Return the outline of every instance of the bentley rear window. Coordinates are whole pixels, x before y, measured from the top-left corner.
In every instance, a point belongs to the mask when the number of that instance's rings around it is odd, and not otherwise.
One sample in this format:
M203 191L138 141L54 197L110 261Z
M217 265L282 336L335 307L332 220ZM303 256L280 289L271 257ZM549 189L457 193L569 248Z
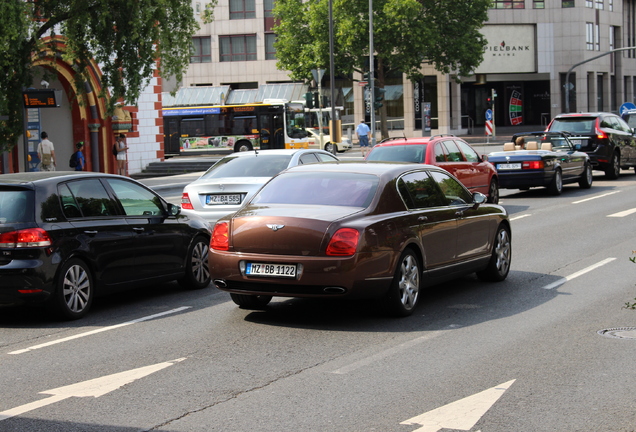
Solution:
M252 204L291 204L336 206L367 207L370 203L378 186L379 179L375 176L366 174L346 173L284 173L268 183L252 201Z
M272 177L287 168L291 159L291 155L267 155L266 152L261 152L251 157L245 157L229 156L220 160L204 173L200 178L220 178L243 177Z

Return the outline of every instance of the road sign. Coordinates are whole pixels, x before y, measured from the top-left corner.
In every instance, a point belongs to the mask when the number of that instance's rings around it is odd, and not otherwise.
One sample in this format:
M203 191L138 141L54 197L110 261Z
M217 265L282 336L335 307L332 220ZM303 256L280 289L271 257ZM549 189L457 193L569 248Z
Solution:
M487 109L485 113L485 119L488 121L492 121L493 117L493 113L491 109Z
M625 102L627 103L622 104L619 111L620 115L624 114L627 111L636 109L636 105L635 104L630 102Z

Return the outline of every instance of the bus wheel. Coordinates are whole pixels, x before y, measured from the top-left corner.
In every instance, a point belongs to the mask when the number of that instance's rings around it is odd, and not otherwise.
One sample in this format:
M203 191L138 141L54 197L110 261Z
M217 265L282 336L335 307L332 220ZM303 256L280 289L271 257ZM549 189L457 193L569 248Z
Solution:
M240 141L235 144L234 151L237 152L249 151L253 149L251 144L249 141L243 140L241 141Z

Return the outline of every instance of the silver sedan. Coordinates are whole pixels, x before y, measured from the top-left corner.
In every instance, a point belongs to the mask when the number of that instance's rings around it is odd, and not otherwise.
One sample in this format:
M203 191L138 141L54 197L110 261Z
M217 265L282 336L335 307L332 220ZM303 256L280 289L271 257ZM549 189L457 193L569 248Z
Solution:
M310 149L284 150L265 150L233 153L221 159L206 171L201 177L184 188L181 206L184 214L195 214L202 217L211 223L226 215L230 214L238 210L245 201L250 199L270 178L289 167L306 164L339 161L336 157L325 151L317 149Z

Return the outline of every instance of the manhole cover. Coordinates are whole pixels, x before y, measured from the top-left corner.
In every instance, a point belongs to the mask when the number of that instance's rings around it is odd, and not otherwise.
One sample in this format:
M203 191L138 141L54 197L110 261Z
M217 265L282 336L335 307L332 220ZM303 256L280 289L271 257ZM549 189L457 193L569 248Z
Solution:
M625 327L623 328L612 328L598 331L597 333L603 336L614 338L625 339L636 339L636 327Z

